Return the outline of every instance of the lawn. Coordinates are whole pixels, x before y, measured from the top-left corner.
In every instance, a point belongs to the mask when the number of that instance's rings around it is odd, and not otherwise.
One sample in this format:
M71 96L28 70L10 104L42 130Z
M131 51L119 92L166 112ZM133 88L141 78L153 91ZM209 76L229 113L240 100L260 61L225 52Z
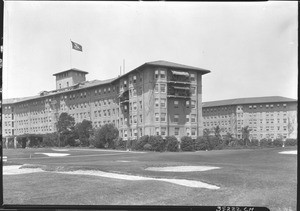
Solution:
M287 155L277 153L284 150L295 150L295 148L284 148L252 149L188 152L180 152L174 153L170 152L160 153L156 152L136 153L121 151L105 151L94 149L70 149L66 151L55 151L51 149L3 149L4 156L8 156L8 161L3 165L21 164L30 164L39 166L47 172L13 175L4 175L3 179L4 185L4 204L35 204L76 205L194 205L207 206L220 205L243 206L266 206L273 210L296 210L297 176L297 155ZM161 181L132 181L93 176L60 174L55 171L59 169L60 171L93 170L156 178L181 179L200 181L221 187L217 190L188 187ZM164 167L166 166L213 166L221 168L202 172L161 172L144 170L149 167ZM70 155L63 157L51 157L41 154L34 153L66 153Z

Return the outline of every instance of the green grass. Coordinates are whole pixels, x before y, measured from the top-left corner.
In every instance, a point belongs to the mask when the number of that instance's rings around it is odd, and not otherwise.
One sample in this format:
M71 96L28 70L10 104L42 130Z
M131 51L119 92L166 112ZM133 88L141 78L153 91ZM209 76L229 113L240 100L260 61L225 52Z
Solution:
M297 176L297 156L278 154L278 152L285 150L295 150L296 146L287 148L249 149L172 153L173 152L160 153L152 152L139 154L135 153L122 152L78 150L74 149L67 152L71 156L53 158L33 153L38 152L56 152L49 149L15 149L4 150L4 155L8 157L8 164L35 164L42 165L45 170L53 170L58 168L66 170L89 169L98 169L103 171L162 178L172 178L197 180L219 186L220 190L214 190L191 188L158 181L129 181L90 176L58 174L52 171L39 173L8 176L3 176L4 186L4 204L27 204L102 205L194 205L206 206L210 205L253 206L266 206L273 210L296 210ZM222 167L218 169L204 172L184 172L180 173L145 171L146 167L171 166L179 165L205 165ZM119 162L121 160L132 161L127 163Z

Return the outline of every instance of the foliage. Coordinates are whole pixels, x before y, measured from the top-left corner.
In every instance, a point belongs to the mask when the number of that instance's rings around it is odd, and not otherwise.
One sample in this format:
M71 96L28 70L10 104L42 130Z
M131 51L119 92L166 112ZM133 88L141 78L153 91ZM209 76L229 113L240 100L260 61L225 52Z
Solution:
M174 152L178 152L179 150L179 142L175 136L166 136L165 139L165 150L167 151Z
M228 146L230 142L234 140L233 134L228 132L227 133L224 138L224 145Z
M209 146L209 150L220 149L223 147L221 146L222 144L219 139L215 136L211 136L208 138Z
M195 149L194 142L191 137L185 136L184 135L181 139L181 142L180 147L182 151L194 151Z
M95 137L95 141L94 146L98 148L114 148L114 142L113 140L117 138L119 133L117 128L112 124L106 124L99 128L100 129L96 130Z
M143 146L143 150L147 151L151 151L152 149L152 148L151 144L147 143Z
M215 137L219 140L221 139L221 134L220 136L221 130L222 129L218 126L220 125L216 126L214 129L214 133Z
M163 138L161 136L157 135L158 136L150 136L148 142L152 147L152 151L156 151L161 152L165 151L165 142Z
M210 148L209 140L207 138L203 137L200 137L200 136L196 138L195 143L195 149L196 151L203 150L209 150Z
M259 146L259 140L257 139L253 139L249 142L249 146Z
M114 145L115 149L121 150L125 150L126 148L126 141L125 141L121 138L119 137L114 140Z
M290 138L286 139L285 144L285 146L296 146L297 144L297 139L293 139Z
M242 138L244 142L244 145L247 146L249 144L250 140L249 138L250 136L251 129L249 129L249 126L246 126L242 128Z
M134 141L133 149L135 150L139 150L137 151L142 150L140 151L144 150L144 145L148 143L149 139L149 137L150 136L146 135L141 137L135 142Z
M91 134L92 136L93 131L92 122L87 120L84 120L80 123L78 123L75 125L76 137L77 138L80 140L80 145L83 146L88 146L89 144L89 138Z
M283 140L278 138L279 139L275 139L273 142L273 146L280 147L284 146L283 145Z
M132 140L128 139L126 142L126 149L134 150L135 145L137 144L137 140L136 139Z
M57 147L58 145L58 138L59 138L57 133L55 131L54 133L50 133L46 134L43 135L42 146L45 147Z
M203 137L209 137L210 133L210 130L207 128L206 127L203 131Z
M269 147L273 146L273 144L272 139L268 139L264 138L265 139L261 139L260 142L260 146L263 147Z
M75 145L75 141L76 135L74 131L75 119L71 116L65 112L60 114L59 119L56 126L59 136L59 146L64 146L68 145L73 146Z

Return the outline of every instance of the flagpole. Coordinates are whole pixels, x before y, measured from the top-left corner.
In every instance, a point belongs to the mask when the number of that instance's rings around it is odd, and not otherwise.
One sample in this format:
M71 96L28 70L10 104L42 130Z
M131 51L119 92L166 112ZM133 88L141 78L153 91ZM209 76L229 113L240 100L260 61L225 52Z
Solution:
M70 38L70 69L72 69L72 61L71 57L72 47L72 42Z

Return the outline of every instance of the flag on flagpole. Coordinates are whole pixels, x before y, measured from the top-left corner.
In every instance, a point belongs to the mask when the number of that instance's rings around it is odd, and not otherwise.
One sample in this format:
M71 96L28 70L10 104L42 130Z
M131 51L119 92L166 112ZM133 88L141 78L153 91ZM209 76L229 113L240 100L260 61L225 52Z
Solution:
M72 41L71 40L72 46L73 49L78 51L82 51L82 46L79 44Z

